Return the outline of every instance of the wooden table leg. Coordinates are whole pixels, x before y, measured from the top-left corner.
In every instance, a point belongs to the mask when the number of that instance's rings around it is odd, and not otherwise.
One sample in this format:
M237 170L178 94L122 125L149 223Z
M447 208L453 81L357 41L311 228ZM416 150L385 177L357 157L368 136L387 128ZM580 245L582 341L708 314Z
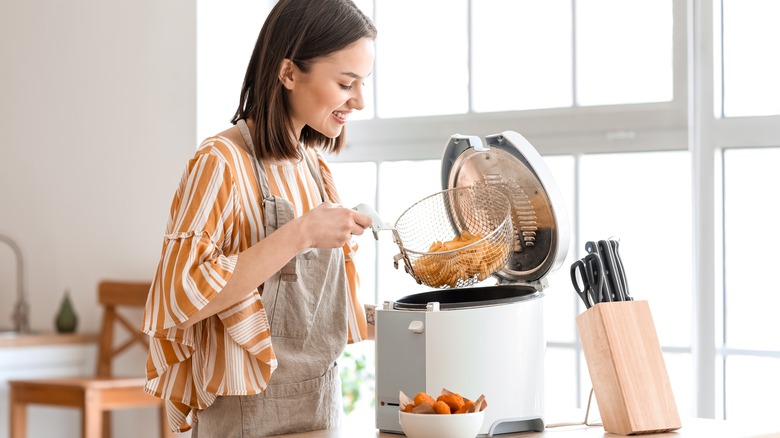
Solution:
M103 419L102 428L102 438L111 438L112 434L112 411L108 410L102 412L102 421Z
M82 438L101 438L103 431L103 413L100 409L99 405L96 401L96 396L87 392L84 398L85 399L82 411Z
M10 388L10 438L26 438L27 432L27 404L18 399L18 390L12 385Z

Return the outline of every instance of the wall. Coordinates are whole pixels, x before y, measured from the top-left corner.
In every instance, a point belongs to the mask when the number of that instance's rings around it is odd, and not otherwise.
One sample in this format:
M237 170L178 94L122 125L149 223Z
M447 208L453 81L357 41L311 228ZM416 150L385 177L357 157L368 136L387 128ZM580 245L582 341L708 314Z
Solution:
M197 146L195 120L195 22L195 2L183 0L143 0L121 1L87 0L10 0L0 2L0 232L14 237L24 252L32 329L52 331L54 316L65 289L70 289L81 331L96 331L101 314L96 303L96 284L101 278L150 279L157 264L169 204L187 159ZM0 247L0 327L10 327L10 315L16 292L12 252L4 245ZM143 352L135 352L121 366L141 372ZM135 429L130 436L153 436L138 429L139 425L153 429L155 422L129 420L123 420Z

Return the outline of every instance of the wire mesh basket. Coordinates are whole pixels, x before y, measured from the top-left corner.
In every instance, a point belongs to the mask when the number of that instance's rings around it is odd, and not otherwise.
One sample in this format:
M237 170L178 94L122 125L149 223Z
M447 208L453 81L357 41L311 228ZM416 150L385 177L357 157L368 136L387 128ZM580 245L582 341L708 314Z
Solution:
M394 239L401 252L395 258L395 268L402 259L405 269L418 283L437 288L450 288L470 286L487 278L505 266L511 250L513 233L510 201L503 193L486 185L476 185L445 190L431 195L415 203L402 214L395 224Z

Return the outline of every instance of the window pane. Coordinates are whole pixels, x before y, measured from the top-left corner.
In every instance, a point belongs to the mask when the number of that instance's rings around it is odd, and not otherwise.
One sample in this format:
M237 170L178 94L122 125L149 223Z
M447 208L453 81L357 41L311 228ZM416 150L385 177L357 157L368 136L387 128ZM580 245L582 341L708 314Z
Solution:
M441 164L440 160L382 162L379 168L379 191L378 212L384 220L393 224L404 211L418 201L442 190L440 174ZM380 235L378 250L378 283L379 303L389 300L395 300L407 295L432 289L428 287L418 285L414 279L405 272L401 262L398 269L393 269L393 256L399 253L399 248L393 241L389 232Z
M661 345L691 347L692 283L691 177L690 154L686 151L664 152L588 155L582 156L580 175L580 246L583 254L585 240L619 239L619 247L631 293L635 300L648 300Z
M775 358L728 356L726 364L726 404L725 419L730 420L757 421L777 418L778 406L780 406L780 359Z
M780 148L728 150L724 151L724 220L725 242L724 254L725 266L725 303L726 343L730 348L780 350L780 336L768 335L780 333L780 320L777 315L780 304L780 294L777 290L777 249L780 245L780 235L776 231L780 218L780 205L773 195L780 182L777 166L780 161Z
M723 0L723 42L724 116L741 116L772 115L780 114L780 83L777 79L780 75L780 56L771 54L777 52L777 43L780 39L780 27L776 26L780 18L780 3L775 0Z
M595 105L669 101L673 98L673 17L671 0L588 0L576 2L575 16L576 24L576 58L577 94L576 100L579 105Z
M359 430L370 430L375 428L375 371L376 367L374 342L361 342L347 345L343 354L338 360L339 370L342 383L343 406L346 414L345 424L349 424L350 429Z
M376 207L376 164L372 162L363 163L358 161L357 163L330 163L329 166L333 174L335 183L344 206L353 207L361 203ZM377 244L370 230L366 230L363 235L354 238L359 247L354 259L355 266L359 274L361 287L359 291L358 297L363 304L376 303L376 254ZM380 238L387 237L380 234Z
M386 118L465 113L468 109L468 51L467 0L376 0L376 12L378 29L376 67L377 95L377 112L379 117Z
M682 417L696 417L696 407L694 395L694 384L695 380L693 360L692 354L686 353L664 353L664 360L679 414ZM658 317L654 316L656 326L658 323Z
M357 111L350 115L350 120L366 120L374 117L374 86L375 84L373 71L372 74L364 80L363 94L364 104L365 106L363 110ZM363 13L373 20L374 11L373 0L353 0L356 5L360 8Z
M547 275L548 286L545 291L544 306L545 337L548 342L576 342L575 318L579 310L578 304L579 300L573 292L568 268L575 259L574 236L571 235L566 259L558 270ZM544 161L553 176L564 199L566 212L556 212L556 214L566 214L571 231L573 222L575 187L574 157L570 156L545 156Z
M567 413L577 408L577 397L576 393L577 381L577 370L576 353L574 349L558 348L547 347L545 354L545 364L544 368L545 376L545 387L544 391L545 399L545 412L548 416L553 415L559 417L565 412Z
M473 106L475 111L501 111L570 106L572 102L572 43L571 0L530 1L526 0L481 0L472 2L473 64Z

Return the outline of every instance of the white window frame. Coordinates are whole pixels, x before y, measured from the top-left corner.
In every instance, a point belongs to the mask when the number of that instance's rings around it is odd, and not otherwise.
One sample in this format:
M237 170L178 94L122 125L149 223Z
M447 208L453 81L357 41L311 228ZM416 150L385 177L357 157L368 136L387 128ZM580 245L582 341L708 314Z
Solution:
M674 22L673 71L673 101L657 103L595 106L577 106L565 108L484 113L470 112L466 114L405 118L358 120L351 122L348 128L348 141L346 149L334 161L364 161L439 158L449 136L457 132L484 136L506 130L514 130L524 135L543 155L687 149L687 48L686 44L687 24L687 10L685 1L673 1Z
M695 369L694 394L696 398L696 415L703 418L723 418L723 390L725 378L715 362L734 352L720 346L723 327L718 315L722 315L723 279L723 238L722 211L723 189L720 179L721 154L724 148L780 146L780 116L731 118L716 118L715 79L716 68L713 50L720 50L712 20L719 11L718 0L674 0L673 5L673 101L659 103L579 107L490 113L474 113L439 116L352 121L349 126L347 148L337 157L330 158L335 162L439 159L447 139L454 133L486 135L508 130L520 131L543 155L606 153L670 150L690 150L692 160L693 228L693 330L691 351ZM670 352L681 349L663 349Z
M374 162L378 164L385 161L439 159L449 136L455 133L485 136L506 130L521 132L544 155L573 155L576 162L582 154L687 150L691 152L693 205L692 241L693 253L693 330L691 351L694 361L696 415L705 418L722 418L725 401L719 405L716 400L721 400L725 377L715 363L731 354L780 357L780 352L744 352L723 347L723 227L722 151L727 148L780 147L780 116L728 118L717 117L721 100L715 93L717 79L722 68L718 51L720 47L713 18L720 13L720 0L673 0L673 101L658 103L558 108L552 109L486 113L476 113L410 118L353 120L347 128L347 147L339 156L329 157L331 162ZM209 135L219 131L208 127L208 107L214 106L207 93L209 85L199 74L198 89L198 130ZM202 53L199 43L199 70L205 69L206 62L215 62L214 56ZM213 112L232 114L233 107L213 108ZM274 0L264 0L259 7L269 9ZM198 7L200 19L206 17L201 0ZM665 349L666 352L689 352L683 348ZM244 44L254 44L255 32ZM243 9L241 5L224 11ZM236 49L236 55L249 52ZM243 4L246 0L232 0Z
M725 330L724 309L724 251L722 156L724 150L735 148L780 147L780 116L765 116L730 118L722 118L722 98L716 94L721 88L717 78L721 78L723 69L719 33L721 4L719 0L687 0L690 13L689 49L692 54L689 60L690 91L689 122L693 172L694 278L694 318L696 331L693 345L696 381L697 415L706 418L723 418L725 414L724 390L726 383L723 367L718 368L716 362L724 362L729 355L742 355L768 357L780 357L780 352L759 352L731 349L722 341Z

